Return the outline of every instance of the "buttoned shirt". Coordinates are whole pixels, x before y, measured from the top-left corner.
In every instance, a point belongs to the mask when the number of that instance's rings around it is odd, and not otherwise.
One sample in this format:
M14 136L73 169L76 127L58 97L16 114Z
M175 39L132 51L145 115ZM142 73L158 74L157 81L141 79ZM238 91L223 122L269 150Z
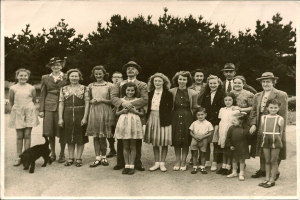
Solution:
M230 82L231 86L231 90L233 90L233 80L229 81L227 80L226 79L225 88L226 93L228 88L229 82Z
M159 109L159 107L161 99L162 94L162 90L155 90L154 93L152 100L151 110L155 110L158 111Z

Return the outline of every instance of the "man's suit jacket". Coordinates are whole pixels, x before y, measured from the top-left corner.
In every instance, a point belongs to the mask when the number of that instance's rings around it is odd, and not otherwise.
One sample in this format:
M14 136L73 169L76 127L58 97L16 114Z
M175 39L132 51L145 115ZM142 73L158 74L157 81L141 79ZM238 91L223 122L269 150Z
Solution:
M40 104L40 112L51 111L57 111L58 105L58 101L60 92L60 88L66 85L67 85L67 79L66 75L63 76L63 80L55 82L54 81L53 77L48 74L47 75L43 75L41 81L41 85Z
M146 83L141 81L135 80L134 82L136 85L138 89L137 92L137 96L136 96L138 99L132 102L132 105L138 109L142 108L147 105L148 101L148 96L147 85ZM123 102L121 101L123 100L119 99L123 97L121 93L122 87L124 84L128 82L128 80L125 80L117 84L113 84L115 85L113 86L110 94L111 96L112 104L116 107L120 107Z
M278 114L279 115L283 117L284 121L284 129L282 137L283 147L280 152L280 159L285 159L286 157L286 135L285 131L287 122L288 108L288 98L287 93L273 88L268 98L268 100L273 99L277 99L281 104ZM252 109L250 113L250 125L256 125L258 131L260 129L259 124L260 119L261 115L260 112L261 102L264 94L263 90L262 92L257 93L254 97ZM258 135L255 135L254 142L251 146L251 155L255 157L255 151L254 153L255 148L256 147L252 145L256 145L255 143L257 138L255 137ZM263 113L267 113L266 106Z
M254 94L258 93L257 92L253 87L247 84L245 84L243 88L244 89L249 91ZM223 83L223 90L226 94L227 91L226 90L226 80L224 80ZM232 87L233 89L233 84Z

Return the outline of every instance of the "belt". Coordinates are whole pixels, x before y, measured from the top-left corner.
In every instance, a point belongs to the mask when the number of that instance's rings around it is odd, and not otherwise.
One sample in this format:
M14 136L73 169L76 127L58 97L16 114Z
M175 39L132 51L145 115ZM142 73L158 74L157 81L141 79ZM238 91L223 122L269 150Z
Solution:
M277 132L263 132L263 134L273 134L277 135L281 133Z

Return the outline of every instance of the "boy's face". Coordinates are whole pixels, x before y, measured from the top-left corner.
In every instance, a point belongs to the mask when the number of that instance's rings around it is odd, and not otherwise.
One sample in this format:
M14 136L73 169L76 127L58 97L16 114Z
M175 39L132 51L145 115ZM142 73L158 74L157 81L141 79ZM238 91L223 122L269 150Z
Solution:
M275 104L269 104L267 108L268 112L272 115L273 115L277 114L280 108L279 109L279 105Z
M112 82L115 84L120 82L123 81L123 78L121 73L114 73L112 77Z
M204 112L197 112L196 116L199 121L201 121L205 120L207 114Z

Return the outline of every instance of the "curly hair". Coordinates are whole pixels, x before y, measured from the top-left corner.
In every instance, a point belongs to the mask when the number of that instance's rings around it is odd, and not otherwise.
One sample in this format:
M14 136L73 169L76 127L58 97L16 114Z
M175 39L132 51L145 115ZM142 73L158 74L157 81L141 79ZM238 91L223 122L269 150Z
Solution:
M224 96L224 100L226 96L227 97L231 97L233 100L233 105L235 106L237 104L236 99L236 97L234 93L230 92L226 92Z
M101 70L104 74L103 80L106 81L108 81L109 76L109 72L108 74L104 66L100 65L97 66L93 67L92 71L91 72L91 76L90 76L95 82L96 80L96 79L94 75L95 71L97 70Z
M218 91L222 92L222 90L223 84L221 80L218 76L214 75L209 75L207 79L207 83L204 94L206 95L210 93L209 81L213 79L216 79L218 81L219 85L217 89Z
M279 108L281 106L281 102L277 99L270 99L266 102L266 106L267 108L270 104L277 105L278 105Z
M246 84L246 80L244 76L240 75L236 76L233 78L233 82L235 79L239 79L243 82L244 86Z
M121 89L121 94L124 98L126 95L126 89L129 87L133 87L135 91L134 97L138 96L137 95L137 88L136 84L131 82L128 82L124 84Z
M72 72L77 72L79 76L79 81L82 81L83 80L81 71L79 69L76 68L68 70L66 74L67 74L67 81L70 85L70 81L69 77Z
M150 77L148 83L148 90L149 92L154 90L155 89L154 82L154 78L158 77L162 79L163 81L163 89L165 89L169 90L171 85L170 81L168 77L161 73L156 73Z
M16 70L15 75L15 80L16 84L18 81L17 76L18 76L20 72L26 72L28 75L28 80L31 74L31 71L24 68L18 68L20 69Z
M191 86L193 82L193 80L190 72L188 71L181 71L177 72L174 76L173 75L172 82L175 87L178 87L178 80L179 76L182 76L187 78L187 82L186 86L187 88Z
M194 70L191 72L191 74L194 79L195 74L198 72L202 73L205 78L205 70L198 68Z

